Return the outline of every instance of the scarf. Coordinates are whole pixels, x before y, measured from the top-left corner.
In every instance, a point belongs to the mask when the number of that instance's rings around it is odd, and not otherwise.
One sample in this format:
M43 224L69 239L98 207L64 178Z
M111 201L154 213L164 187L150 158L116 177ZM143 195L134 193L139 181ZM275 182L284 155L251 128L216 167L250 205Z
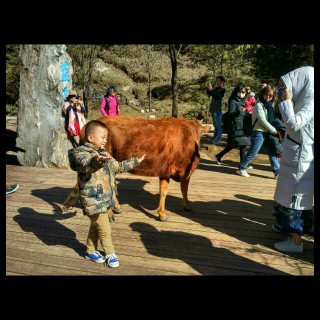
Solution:
M80 110L74 107L74 106L70 109L69 114L68 130L71 132L75 135L78 135L77 131L76 133L75 122L77 122L79 123L80 131L86 123L86 121L83 113L80 107Z
M259 99L262 104L263 104L267 111L267 121L270 123L276 119L275 113L273 107L273 105L274 101L265 101L263 97L263 96Z

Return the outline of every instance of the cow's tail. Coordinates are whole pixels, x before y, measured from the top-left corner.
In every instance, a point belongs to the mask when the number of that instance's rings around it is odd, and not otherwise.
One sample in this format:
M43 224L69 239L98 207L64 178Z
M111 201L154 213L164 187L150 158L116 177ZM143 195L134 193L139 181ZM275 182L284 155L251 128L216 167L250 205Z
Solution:
M79 197L79 190L78 181L75 186L73 191L71 192L66 200L63 204L63 211L67 211L73 208L74 205Z
M200 160L200 145L196 140L195 145L195 151L193 155L191 165L188 169L187 172L188 172L188 176L187 176L186 180L188 180L193 172L197 167Z

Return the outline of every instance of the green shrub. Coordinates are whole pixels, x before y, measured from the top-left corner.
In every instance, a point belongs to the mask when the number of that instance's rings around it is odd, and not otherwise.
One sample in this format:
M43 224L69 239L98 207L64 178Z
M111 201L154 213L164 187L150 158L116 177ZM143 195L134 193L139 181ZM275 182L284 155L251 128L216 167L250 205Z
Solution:
M15 105L6 105L6 116L17 116L18 110L17 106Z
M208 113L208 108L207 108L200 104L197 104L196 107L193 108L188 110L188 111L183 114L183 117L190 120L203 120L203 123L212 123L212 121L211 117Z

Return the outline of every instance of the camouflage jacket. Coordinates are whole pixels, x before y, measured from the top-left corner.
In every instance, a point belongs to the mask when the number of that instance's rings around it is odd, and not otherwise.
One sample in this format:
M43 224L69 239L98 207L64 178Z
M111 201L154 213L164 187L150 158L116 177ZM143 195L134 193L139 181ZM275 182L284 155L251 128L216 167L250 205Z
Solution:
M99 154L105 156L112 157L105 149L98 148L91 144L86 142L81 146L77 148L69 150L69 161L72 170L77 171L80 199L84 215L92 215L100 213L106 213L110 207L115 207L116 203L117 188L115 178L116 173L120 173L129 171L140 165L137 157L128 159L124 161L119 162L114 159L104 162L97 159L95 155Z

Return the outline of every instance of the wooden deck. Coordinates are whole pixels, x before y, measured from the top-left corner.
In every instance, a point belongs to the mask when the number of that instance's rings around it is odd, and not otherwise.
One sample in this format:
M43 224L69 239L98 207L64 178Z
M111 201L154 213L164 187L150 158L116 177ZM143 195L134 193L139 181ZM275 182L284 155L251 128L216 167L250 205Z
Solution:
M159 183L158 178L139 177L128 174L117 175L119 198L123 211L112 224L112 236L120 264L120 268L112 269L84 259L85 247L89 226L89 220L78 205L69 213L62 213L62 203L72 189L76 179L76 173L68 169L48 169L6 165L6 183L19 183L20 187L15 193L6 196L6 275L314 275L314 237L304 237L304 254L285 254L275 251L273 244L286 238L271 229L274 219L272 215L273 197L276 184L269 165L254 164L254 169L250 171L251 178L241 177L235 174L237 162L227 161L227 166L217 166L212 160L202 159L198 168L192 176L189 188L189 198L194 212L183 212L180 185L171 180L166 205L169 222L159 222L156 210L159 200L158 187Z

